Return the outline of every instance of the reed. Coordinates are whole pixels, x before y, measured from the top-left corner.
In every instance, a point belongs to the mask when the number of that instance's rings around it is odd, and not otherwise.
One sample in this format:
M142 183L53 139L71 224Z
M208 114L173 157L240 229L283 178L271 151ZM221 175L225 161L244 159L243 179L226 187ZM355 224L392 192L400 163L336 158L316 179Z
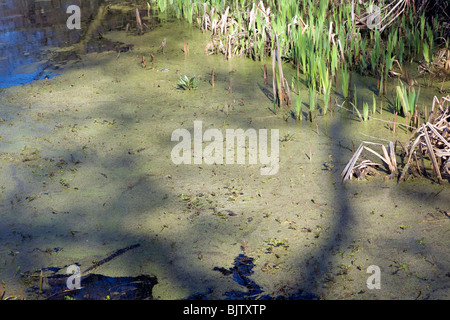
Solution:
M135 10L136 20L136 22L138 34L141 34L143 32L142 23L140 16L139 10L137 7Z
M325 115L326 114L328 109L329 108L331 107L330 102L331 104L331 86L329 86L324 89L324 107L323 111Z
M420 38L423 42L424 37L425 27L425 13L424 11L420 17Z
M318 64L320 79L322 87L322 91L324 96L324 106L323 110L324 114L326 114L329 106L330 100L331 90L331 86L328 69L327 68L324 60L320 60Z
M368 60L366 56L366 54L367 42L363 40L361 44L360 55L359 60L360 58L360 73L364 75L369 68Z
M353 108L353 109L361 120L365 120L364 119L360 112L358 108L358 102L357 95L356 84L354 87Z
M392 56L391 50L389 48L386 53L386 58L384 66L384 86L383 88L384 94L387 94L387 82L386 80L388 79L390 70L392 69L394 60L395 60L395 56Z
M372 95L373 100L372 98L372 114L375 115L377 106L376 103L376 98L374 92Z
M424 41L423 44L423 56L427 64L428 65L429 65L431 61L430 52L430 48L427 41Z
M275 33L280 36L281 49L289 59L300 62L303 73L314 72L314 68L308 68L311 53L326 59L331 75L336 71L335 64L338 54L340 61L346 60L362 72L369 69L375 72L384 61L380 60L380 52L393 48L389 58L396 56L401 64L406 50L401 37L407 38L408 53L419 49L418 41L433 34L432 29L426 21L425 8L421 8L421 14L416 14L414 6L406 6L402 0L391 10L387 12L382 30L377 29L362 33L355 22L365 23L361 18L365 13L365 8L355 1L348 1L333 6L329 0L302 0L298 1L286 0L277 1L273 0L254 2L247 0L228 1L224 0L197 1L189 0L154 0L150 3L156 3L160 12L166 12L169 7L175 12L177 17L183 17L190 22L197 21L203 30L211 29L213 37L223 35L222 41L228 35L233 35L229 40L228 48L224 49L228 58L234 54L244 54L260 60L265 54L270 53L267 49L272 44ZM389 24L393 32L389 32L387 42L382 44L381 33ZM365 50L369 47L373 48L368 61ZM385 68L386 73L392 68Z
M309 89L309 112L310 116L309 118L312 123L312 114L315 109L316 105L316 95L314 87L310 86Z
M417 103L420 92L420 87L417 93L413 87L407 88L400 81L400 84L396 86L396 111L403 114L403 116L411 118L416 112Z
M396 113L404 111L403 110L403 108L401 98L403 97L403 99L406 101L404 97L403 96L403 94L402 89L401 91L400 87L396 87L395 107L395 111Z
M397 115L399 113L395 112L394 114L393 125L393 133L396 133L396 129Z
M299 93L296 100L296 119L298 120L302 120L302 114L301 110L302 100L300 93Z
M369 106L367 102L363 102L363 119L364 121L368 121L369 117Z
M403 64L404 60L404 42L402 41L399 42L398 54L397 57L398 55L398 60L400 64Z
M345 65L341 67L342 83L342 89L343 95L345 99L348 99L349 95L350 79L350 75L349 70L348 70L346 65Z
M330 51L331 57L331 78L334 79L335 87L337 87L337 74L339 61L339 57L338 48L336 44L333 44L333 46L331 52Z
M42 294L43 284L43 272L41 268L40 272L39 281L39 294Z
M383 90L384 81L383 74L383 69L382 69L379 75L378 90L378 96L380 96L382 94Z
M273 82L274 98L279 108L284 104L289 104L289 97L286 90L289 90L286 84L287 82L284 76L282 65L281 54L281 49L277 34L275 37L275 41L276 47L273 51L272 64L273 78Z
M286 80L283 75L281 60L289 62L297 69L297 78L300 72L306 77L307 86L315 93L310 95L310 101L316 97L316 90L324 96L324 114L328 110L333 81L336 88L338 71L342 74L342 94L347 100L350 95L351 72L358 71L363 74L370 73L377 78L378 95L387 94L387 82L392 74L394 61L398 61L399 65L417 58L417 54L422 52L424 60L428 63L432 62L435 38L442 30L437 19L430 21L425 14L427 3L420 8L407 5L405 0L394 1L383 13L382 27L372 30L359 27L366 24L363 18L366 12L367 2L349 1L338 2L327 0L270 0L260 1L238 0L153 0L149 3L161 12L173 11L177 17L185 19L191 23L197 23L202 30L211 32L212 41L209 45L212 53L223 53L228 60L237 55L261 60L265 56L272 55L274 101L277 107L288 100ZM188 51L187 44L183 43L185 55ZM315 101L309 105L315 110L316 105ZM268 79L266 72L265 83Z
M274 49L272 52L272 83L273 95L274 111L276 114L276 109L278 102L278 92L277 87L278 89L277 82L276 63L276 52Z
M413 36L412 35L414 44L415 51L414 54L417 56L420 51L420 33L418 29L417 28L413 28L412 32Z
M185 55L186 58L188 52L187 50L187 47L185 39L184 38L182 39L183 43L183 51Z
M301 62L303 74L306 74L307 70L307 51L308 47L307 42L307 35L301 31L299 31L298 34L298 41L296 41L297 56L298 56Z

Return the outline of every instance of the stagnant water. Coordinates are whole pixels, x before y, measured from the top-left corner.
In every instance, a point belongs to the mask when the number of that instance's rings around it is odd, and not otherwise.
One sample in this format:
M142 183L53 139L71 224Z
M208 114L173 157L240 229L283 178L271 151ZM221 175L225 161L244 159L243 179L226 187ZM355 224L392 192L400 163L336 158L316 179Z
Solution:
M101 34L86 45L88 55L73 51L82 34L65 30L65 2L56 8L51 7L52 2L36 2L31 24L1 32L3 77L0 104L0 279L5 285L5 297L24 297L28 299L63 298L49 280L56 274L64 275L68 266L77 265L82 270L92 270L85 279L90 294L75 294L73 298L232 299L449 299L448 218L450 191L447 181L440 185L431 178L413 178L399 185L395 180L385 180L386 172L382 170L370 179L341 184L340 173L361 140L387 144L386 140L406 142L411 133L399 126L394 134L391 123L374 120L363 122L349 112L336 107L325 115L316 110L312 123L308 118L308 89L302 85L304 118L301 122L285 116L289 110L274 114L270 86L264 83L263 70L270 62L235 58L228 61L217 55L205 55L204 49L210 38L194 26L172 18L146 20L152 28L139 35L125 30L128 22L133 22L133 7L113 7L99 30ZM279 171L273 175L261 175L262 163L221 164L193 163L198 154L192 153L192 164L175 164L170 154L177 143L170 140L173 130L186 129L194 135L194 121L201 121L203 130L216 129L225 134L227 129L279 129ZM371 100L376 80L354 74L352 78L361 99ZM369 289L367 268L372 265L380 266L381 289ZM180 75L197 76L199 82L196 90L181 90L176 86ZM388 95L374 117L392 121L392 94ZM440 96L436 87L421 88L420 105L429 104L434 95ZM143 282L138 292L119 294L110 288ZM140 245L116 256L110 254L134 244ZM59 21L42 23L44 17L57 17L59 12ZM15 20L14 15L28 16L22 10L1 21ZM189 56L183 52L183 38L189 45ZM286 65L285 73L290 80L295 73ZM146 68L141 65L142 55L146 56ZM165 37L164 54L159 46ZM211 83L212 69L214 73L214 88Z

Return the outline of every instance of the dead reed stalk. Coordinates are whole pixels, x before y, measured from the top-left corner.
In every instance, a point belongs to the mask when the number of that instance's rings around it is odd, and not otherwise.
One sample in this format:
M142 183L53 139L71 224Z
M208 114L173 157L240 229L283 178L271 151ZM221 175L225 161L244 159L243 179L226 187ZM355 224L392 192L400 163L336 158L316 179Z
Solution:
M431 114L427 122L423 124L415 130L405 147L402 146L404 157L407 158L398 181L400 183L405 180L410 171L415 172L420 176L426 175L426 171L424 158L428 157L434 175L439 183L443 182L445 176L450 179L450 96L439 99L434 96ZM388 168L391 177L397 174L397 165L394 145L390 140L387 150L383 145L375 143L363 141L343 170L341 174L343 183L355 176L359 178L369 171L371 167L380 165L364 159L358 166L356 163L363 150L366 150L380 158ZM363 144L368 144L381 146L383 152L383 156L378 153ZM396 124L396 115L394 121L394 133ZM420 157L421 165L419 166L418 156ZM415 115L416 120L419 115Z
M140 16L140 14L138 8L135 9L136 18L137 28L138 34L141 34L143 32L142 23Z
M187 43L186 43L184 38L182 39L183 41L183 51L185 55L185 58L188 54L188 47Z

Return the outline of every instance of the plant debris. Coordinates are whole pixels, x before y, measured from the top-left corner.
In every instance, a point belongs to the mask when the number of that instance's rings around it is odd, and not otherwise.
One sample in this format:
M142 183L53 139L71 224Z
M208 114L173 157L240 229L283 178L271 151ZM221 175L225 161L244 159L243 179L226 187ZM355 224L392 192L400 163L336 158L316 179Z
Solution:
M380 158L388 169L390 173L390 178L393 178L397 173L397 163L396 159L394 143L390 141L387 150L384 145L377 143L363 141L360 145L356 151L353 156L345 167L341 174L343 184L348 180L351 180L353 176L356 176L358 179L367 174L373 174L373 167L381 165L379 164L367 159L362 161L360 164L356 165L356 163L361 154L363 150L369 151L373 154ZM384 156L373 150L373 149L366 146L363 144L368 144L377 146L381 146Z
M441 183L444 175L450 175L450 96L443 97L439 100L434 96L431 112L428 117L428 121L415 130L404 150L403 158L408 157L398 181L399 183L405 180L408 173L414 171L420 176L426 175L425 160L426 157L430 161L433 172L439 183ZM363 176L374 173L374 167L379 167L381 164L366 159L357 164L359 158L364 150L369 151L381 159L390 172L390 179L398 174L394 143L390 141L387 150L384 145L371 142L363 141L345 167L341 174L343 184L354 176L359 179ZM383 156L365 145L366 144L381 146L383 152Z
M399 182L405 179L409 169L415 170L421 175L426 174L423 157L427 156L431 162L433 172L440 184L445 174L450 175L450 125L449 121L450 115L450 96L443 97L439 100L434 97L431 111L427 122L418 128L413 135L406 147L405 152L408 159L401 175ZM417 158L418 154L420 158L422 168L420 168ZM437 101L437 107L435 104Z

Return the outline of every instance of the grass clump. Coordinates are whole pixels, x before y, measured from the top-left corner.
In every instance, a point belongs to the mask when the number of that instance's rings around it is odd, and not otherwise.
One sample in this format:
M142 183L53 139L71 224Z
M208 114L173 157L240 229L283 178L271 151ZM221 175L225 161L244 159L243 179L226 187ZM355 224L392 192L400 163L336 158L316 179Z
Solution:
M183 78L180 74L179 79L179 80L177 83L179 89L186 90L192 90L197 88L198 86L198 80L197 80L195 75L191 77L189 77L186 75L185 74Z
M400 113L404 116L410 116L415 115L418 98L420 93L420 89L416 92L413 87L407 88L401 82L396 88L396 111Z

